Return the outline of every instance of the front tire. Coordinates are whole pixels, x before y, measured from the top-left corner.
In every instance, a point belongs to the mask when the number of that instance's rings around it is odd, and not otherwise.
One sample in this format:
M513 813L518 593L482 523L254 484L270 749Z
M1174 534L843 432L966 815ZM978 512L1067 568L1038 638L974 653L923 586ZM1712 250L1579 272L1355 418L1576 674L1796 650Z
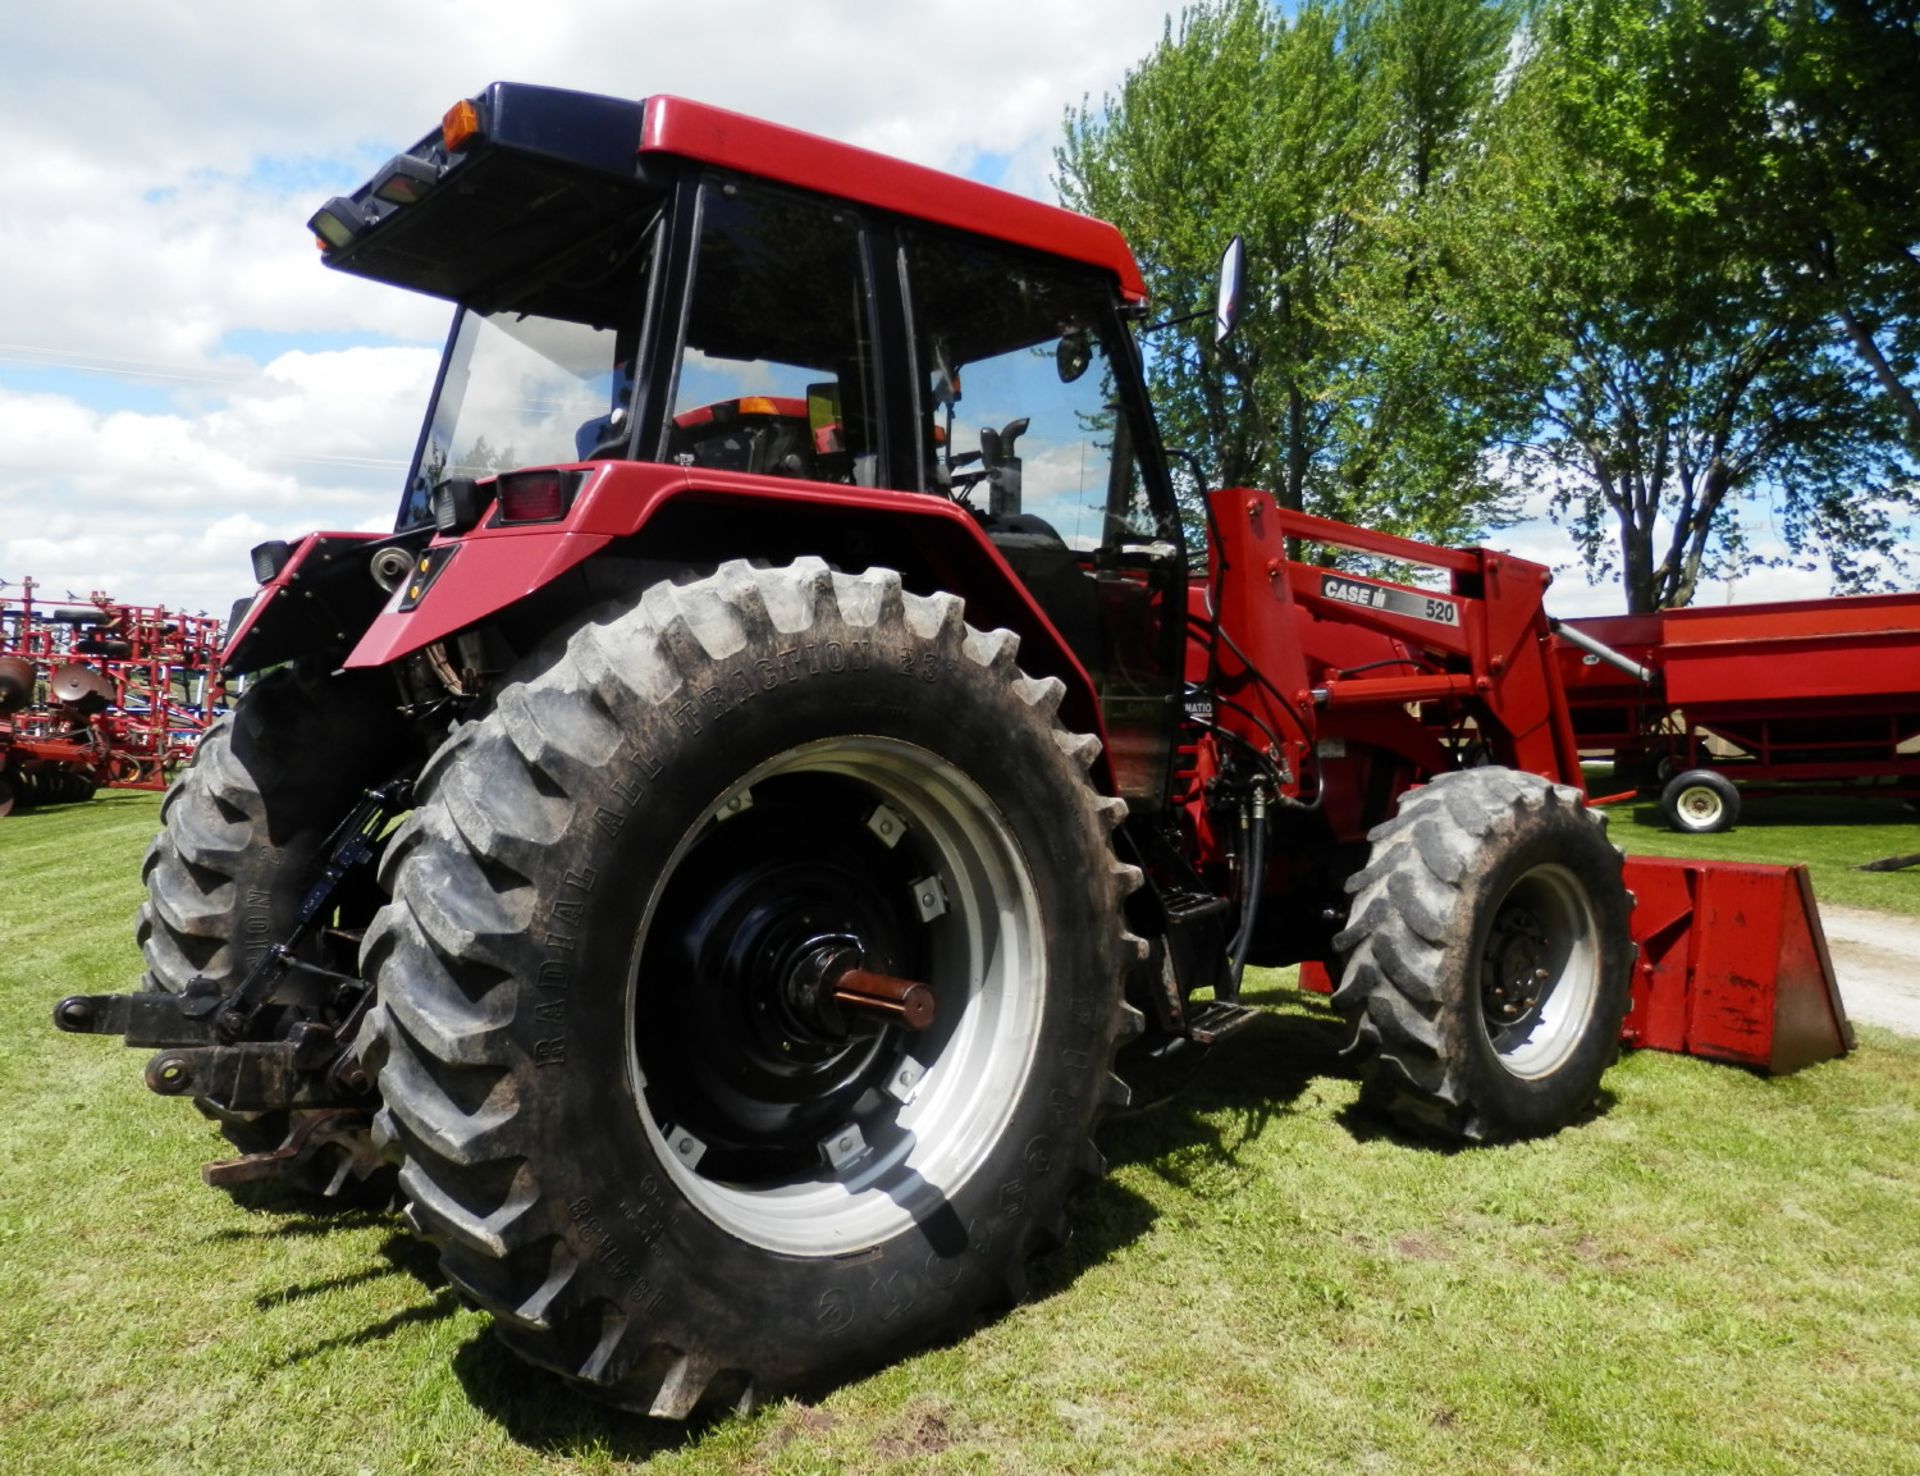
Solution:
M774 570L732 562L698 583L654 586L634 608L604 610L562 645L541 652L429 763L383 872L394 897L367 937L361 968L380 990L364 1055L386 1102L377 1127L399 1158L408 1216L513 1349L620 1405L667 1418L822 1386L964 1328L978 1312L1016 1297L1025 1260L1057 1236L1073 1171L1098 1163L1087 1134L1101 1105L1125 1099L1109 1067L1118 1039L1139 1021L1121 1000L1121 975L1142 949L1120 923L1121 899L1139 878L1114 858L1108 838L1125 805L1097 796L1085 775L1098 743L1067 733L1053 716L1064 688L1019 673L1012 634L969 629L956 597L910 595L888 570L847 577L812 559ZM875 971L930 984L937 1012L923 1032L820 1005L807 972L836 947Z
M1552 1133L1592 1105L1604 1070L1615 1059L1628 998L1632 955L1621 856L1605 839L1605 815L1586 807L1578 791L1502 767L1449 772L1403 797L1397 818L1373 829L1370 863L1348 882L1352 922L1334 941L1347 963L1332 1002L1355 1022L1355 1044L1366 1057L1363 1087L1366 1100L1416 1131L1475 1142Z

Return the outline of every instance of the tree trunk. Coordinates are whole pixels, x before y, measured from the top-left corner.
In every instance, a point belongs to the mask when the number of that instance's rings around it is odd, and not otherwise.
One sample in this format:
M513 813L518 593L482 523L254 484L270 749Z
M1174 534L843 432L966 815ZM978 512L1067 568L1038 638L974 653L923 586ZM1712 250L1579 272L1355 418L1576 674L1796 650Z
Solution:
M1920 402L1889 364L1872 334L1844 301L1837 307L1840 318L1857 351L1873 372L1880 385L1907 424L1909 440L1920 446Z
M1287 463L1282 506L1298 512L1304 509L1304 487L1308 457L1305 398L1297 381L1290 381L1288 388L1287 429Z

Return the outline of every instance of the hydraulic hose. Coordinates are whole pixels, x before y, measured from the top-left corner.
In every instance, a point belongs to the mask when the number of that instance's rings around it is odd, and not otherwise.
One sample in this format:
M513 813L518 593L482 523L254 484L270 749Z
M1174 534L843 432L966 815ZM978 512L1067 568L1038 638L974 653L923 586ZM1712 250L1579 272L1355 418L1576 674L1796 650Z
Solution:
M1229 949L1229 984L1221 997L1228 1002L1238 1001L1248 951L1257 921L1263 892L1266 855L1267 801L1264 788L1255 788L1247 848L1247 865L1243 874L1244 900L1240 927Z

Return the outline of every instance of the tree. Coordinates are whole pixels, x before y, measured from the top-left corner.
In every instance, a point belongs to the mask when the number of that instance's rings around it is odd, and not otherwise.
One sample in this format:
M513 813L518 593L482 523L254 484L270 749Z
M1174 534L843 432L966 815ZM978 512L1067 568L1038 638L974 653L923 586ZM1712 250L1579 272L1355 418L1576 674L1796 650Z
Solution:
M1515 19L1507 5L1470 0L1305 0L1290 19L1261 0L1206 0L1170 22L1159 45L1100 106L1070 110L1057 160L1059 188L1067 204L1115 222L1133 243L1154 298L1174 315L1209 299L1217 255L1236 229L1248 238L1248 306L1237 335L1216 351L1209 327L1170 328L1148 338L1148 369L1169 444L1194 450L1219 485L1269 485L1283 505L1448 541L1470 536L1498 516L1499 493L1484 448L1523 411L1501 354L1467 314L1443 219L1493 92Z
M1862 587L1897 561L1901 519L1912 504L1910 467L1900 454L1898 405L1834 320L1842 309L1872 314L1871 334L1885 327L1878 295L1850 296L1808 264L1806 241L1784 239L1789 172L1761 120L1782 107L1716 0L1562 0L1541 14L1533 53L1516 69L1475 213L1490 225L1477 288L1477 315L1539 367L1538 419L1517 464L1544 477L1591 567L1620 574L1631 611L1687 604L1704 577L1736 571L1755 557L1739 506L1764 499L1790 549L1824 551L1841 587ZM1775 209L1751 209L1759 180L1775 176Z
M1689 87L1665 89L1656 101L1655 124L1690 170L1724 179L1737 194L1743 221L1768 242L1787 268L1782 279L1834 324L1901 422L1909 445L1920 449L1920 399L1914 388L1920 356L1920 85L1920 7L1908 0L1867 4L1857 0L1711 0L1684 39Z

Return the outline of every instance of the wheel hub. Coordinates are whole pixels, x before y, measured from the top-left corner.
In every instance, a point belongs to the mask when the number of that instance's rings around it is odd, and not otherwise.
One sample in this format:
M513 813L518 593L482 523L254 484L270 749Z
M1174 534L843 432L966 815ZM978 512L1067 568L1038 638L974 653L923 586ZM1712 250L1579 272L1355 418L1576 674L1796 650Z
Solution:
M835 815L831 795L765 796L745 814L717 825L680 867L661 911L679 924L657 941L666 957L646 970L651 986L640 1002L649 1041L647 1076L656 1114L697 1137L711 1155L704 1171L749 1177L783 1173L816 1160L821 1136L839 1126L901 1052L900 1031L883 1013L847 1004L836 995L840 979L862 965L891 976L906 966L915 942L899 887L885 888L877 869L885 849L863 837L856 815Z
M1513 1075L1531 1079L1552 1073L1577 1046L1600 989L1597 926L1590 903L1574 874L1556 863L1537 865L1517 879L1496 912L1480 956L1480 1006L1485 1033L1502 1066Z
M1538 1014L1554 978L1548 966L1552 943L1537 914L1528 907L1509 904L1496 918L1483 972L1482 1006L1489 1023L1504 1032L1524 1027Z
M932 992L926 985L865 969L859 939L843 936L813 940L789 973L786 984L786 1002L795 1015L834 1036L844 1038L850 1030L849 1016L867 1015L881 1023L896 1023L908 1030L923 1030L933 1023L935 1010Z
M843 1255L918 1223L959 1189L993 1150L1032 1066L1047 975L1037 899L1027 863L1000 813L964 771L925 748L895 739L849 735L794 748L740 777L678 842L645 911L630 990L633 1080L639 1111L670 1175L699 1210L745 1241L792 1255Z

